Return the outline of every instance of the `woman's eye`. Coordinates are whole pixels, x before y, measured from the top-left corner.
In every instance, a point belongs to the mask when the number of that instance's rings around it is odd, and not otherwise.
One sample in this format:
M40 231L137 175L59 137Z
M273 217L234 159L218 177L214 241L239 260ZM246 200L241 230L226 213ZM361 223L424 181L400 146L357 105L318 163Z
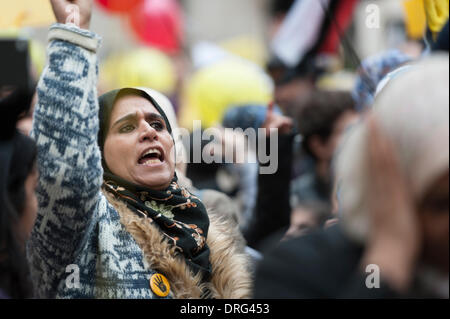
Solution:
M160 131L164 129L164 127L162 123L160 122L154 122L150 123L151 126L152 127L156 130Z
M126 133L130 132L134 130L134 126L132 125L125 125L127 126L123 126L120 130L120 133Z

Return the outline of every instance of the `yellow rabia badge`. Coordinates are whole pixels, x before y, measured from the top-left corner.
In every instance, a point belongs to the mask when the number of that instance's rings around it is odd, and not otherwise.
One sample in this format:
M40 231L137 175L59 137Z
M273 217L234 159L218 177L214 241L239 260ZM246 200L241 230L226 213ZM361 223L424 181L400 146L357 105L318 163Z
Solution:
M162 297L166 297L169 295L170 291L170 285L166 277L161 274L157 273L152 276L150 280L150 287L151 289L157 296Z

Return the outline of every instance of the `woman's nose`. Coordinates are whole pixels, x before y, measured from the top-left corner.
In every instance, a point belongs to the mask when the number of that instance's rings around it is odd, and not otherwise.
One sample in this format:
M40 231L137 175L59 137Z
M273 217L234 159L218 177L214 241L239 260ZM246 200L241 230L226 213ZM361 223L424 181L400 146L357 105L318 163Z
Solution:
M139 142L144 142L142 141L148 140L152 141L156 139L157 139L157 132L148 122L144 121L143 122L140 126L140 131Z

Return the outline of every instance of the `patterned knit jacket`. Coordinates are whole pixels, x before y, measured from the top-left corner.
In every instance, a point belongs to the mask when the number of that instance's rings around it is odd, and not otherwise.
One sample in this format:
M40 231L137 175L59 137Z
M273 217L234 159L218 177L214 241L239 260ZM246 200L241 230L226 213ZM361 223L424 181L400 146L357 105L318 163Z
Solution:
M68 25L56 24L51 27L49 34L48 63L38 84L38 102L35 109L32 135L38 144L38 168L40 176L37 193L39 204L39 211L35 226L27 246L27 250L36 297L41 298L160 298L150 288L150 279L156 273L161 273L169 280L170 294L165 298L200 298L206 287L214 298L251 298L251 285L247 258L237 241L238 235L236 227L208 210L211 224L207 242L211 251L212 277L206 284L197 276L193 276L183 258L176 255L173 248L153 224L131 212L124 204L101 192L103 174L100 151L97 142L99 126L96 85L98 72L96 52L101 39L93 33Z

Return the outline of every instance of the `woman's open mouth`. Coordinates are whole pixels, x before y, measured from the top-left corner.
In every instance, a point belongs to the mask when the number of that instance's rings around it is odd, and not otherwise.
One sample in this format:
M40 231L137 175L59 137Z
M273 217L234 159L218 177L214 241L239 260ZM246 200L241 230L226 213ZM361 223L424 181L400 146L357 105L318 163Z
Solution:
M141 155L141 156L138 161L138 164L143 165L147 165L147 166L161 163L164 161L164 157L163 153L160 149L156 148L151 148L147 150Z

